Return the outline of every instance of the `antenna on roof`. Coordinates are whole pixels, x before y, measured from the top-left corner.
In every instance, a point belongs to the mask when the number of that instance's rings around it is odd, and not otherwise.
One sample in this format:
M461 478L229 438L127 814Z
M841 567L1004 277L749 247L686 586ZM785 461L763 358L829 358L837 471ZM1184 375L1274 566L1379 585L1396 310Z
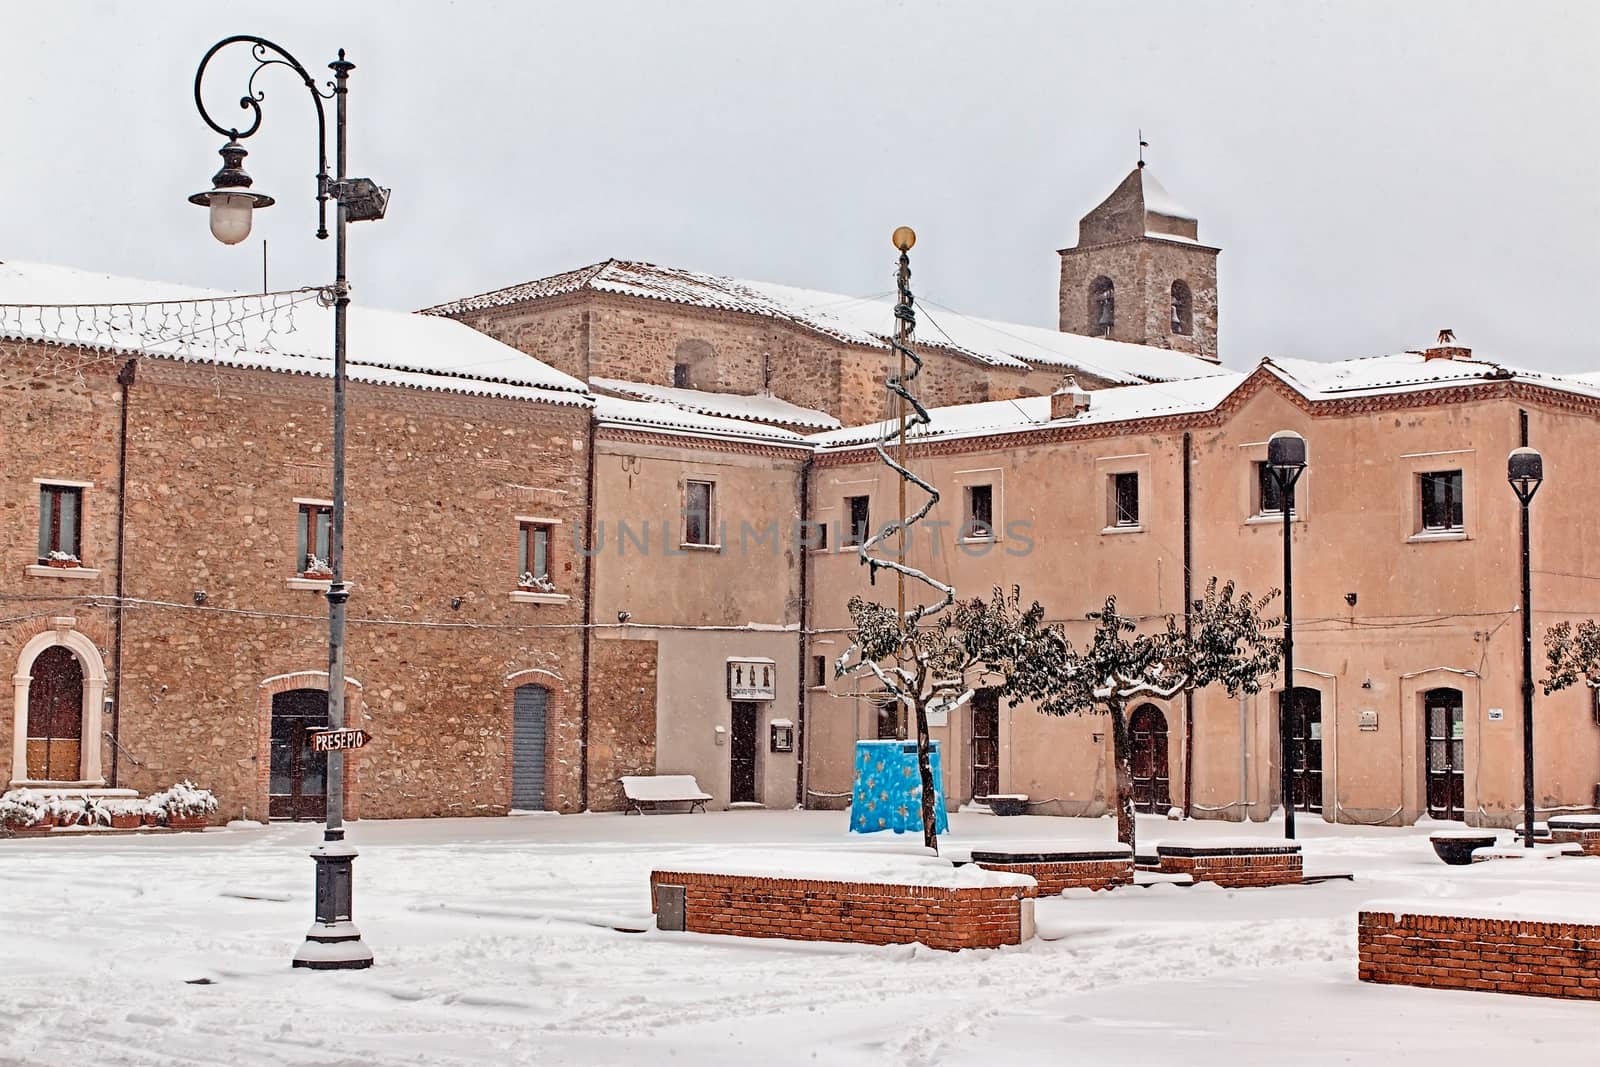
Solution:
M1138 130L1138 143L1139 147L1137 167L1142 170L1146 164L1143 155L1143 150L1150 145L1143 137L1142 128Z

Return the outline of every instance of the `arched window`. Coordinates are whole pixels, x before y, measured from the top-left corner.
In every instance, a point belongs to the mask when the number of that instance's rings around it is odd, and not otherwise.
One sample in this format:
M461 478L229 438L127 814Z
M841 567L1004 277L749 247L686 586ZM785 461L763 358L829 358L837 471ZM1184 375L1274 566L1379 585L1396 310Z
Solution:
M701 390L714 389L717 384L714 348L707 341L695 339L681 341L677 346L674 359L673 386Z
M1186 282L1180 279L1173 282L1171 289L1171 333L1189 336L1193 331L1192 293Z
M1090 285L1088 297L1088 321L1093 327L1096 334L1107 336L1111 334L1115 319L1115 307L1114 284L1108 276L1098 276Z

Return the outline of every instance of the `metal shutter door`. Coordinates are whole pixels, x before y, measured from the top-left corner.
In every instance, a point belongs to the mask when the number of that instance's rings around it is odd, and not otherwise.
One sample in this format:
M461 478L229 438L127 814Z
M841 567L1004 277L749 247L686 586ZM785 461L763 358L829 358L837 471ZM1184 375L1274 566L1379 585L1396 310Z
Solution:
M535 684L516 688L514 708L512 807L524 810L543 810L545 806L544 794L547 704L548 692Z

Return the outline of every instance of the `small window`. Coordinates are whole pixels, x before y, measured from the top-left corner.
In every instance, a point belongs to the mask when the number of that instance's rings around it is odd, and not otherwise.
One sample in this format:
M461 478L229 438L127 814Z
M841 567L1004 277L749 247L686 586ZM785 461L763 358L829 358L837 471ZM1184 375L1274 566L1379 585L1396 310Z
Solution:
M519 585L553 591L553 584L550 576L551 564L552 525L540 523L522 523L520 527L519 548Z
M1110 478L1109 525L1114 527L1131 528L1140 526L1138 472L1113 473Z
M332 507L328 505L303 503L299 505L297 571L303 576L314 576L330 574Z
M1257 503L1256 514L1265 515L1282 515L1283 500L1278 483L1267 463L1262 461L1256 463Z
M818 688L824 688L827 684L827 657L822 655L813 655L812 660L813 675L812 686Z
M704 481L687 481L685 496L685 530L684 543L690 545L712 545L711 532L712 528L714 483Z
M82 488L46 484L40 486L40 514L38 538L38 563L45 564L53 559L59 562L81 562L81 538Z
M1461 470L1422 473L1419 478L1421 501L1422 529L1426 531L1459 531L1464 529L1463 486L1463 475Z
M690 388L691 374L689 364L680 362L674 364L673 373L673 385L678 388Z
M970 485L965 488L965 514L960 536L966 539L993 539L993 485Z
M862 545L869 538L870 516L870 496L861 495L846 497L846 509L848 513L848 528L842 533L842 547Z
M1171 291L1171 333L1179 335L1191 335L1193 330L1192 295L1189 286L1182 279L1172 282Z

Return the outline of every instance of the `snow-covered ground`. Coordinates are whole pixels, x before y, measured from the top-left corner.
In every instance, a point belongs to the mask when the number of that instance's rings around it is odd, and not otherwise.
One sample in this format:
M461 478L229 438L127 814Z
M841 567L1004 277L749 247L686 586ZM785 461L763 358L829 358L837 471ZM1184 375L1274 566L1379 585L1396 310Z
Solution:
M356 823L356 917L378 965L357 974L292 971L288 964L310 920L315 826L285 825L184 835L0 841L0 1064L695 1064L1160 1064L1450 1064L1589 1062L1600 1008L1590 1003L1363 985L1355 980L1355 912L1368 899L1429 896L1485 901L1523 892L1593 897L1600 888L1600 859L1504 860L1451 869L1434 858L1423 829L1361 829L1301 821L1308 873L1351 871L1356 881L1239 891L1165 885L1039 902L1040 939L1013 949L948 953L913 947L834 946L614 930L649 926L648 873L652 867L775 851L916 852L910 838L848 836L844 813L756 811L644 817L612 815ZM1009 841L1038 846L1109 842L1111 821L953 815L949 849ZM1275 834L1276 826L1141 820L1142 843Z

